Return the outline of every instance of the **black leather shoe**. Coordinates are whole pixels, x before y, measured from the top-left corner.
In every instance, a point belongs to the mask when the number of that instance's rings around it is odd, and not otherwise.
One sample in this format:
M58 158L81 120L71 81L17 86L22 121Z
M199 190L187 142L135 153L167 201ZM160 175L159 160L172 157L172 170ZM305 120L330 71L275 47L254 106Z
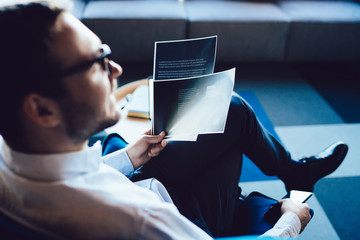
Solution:
M342 142L337 142L327 148L321 152L317 155L306 158L304 158L298 161L304 164L300 167L303 168L299 172L298 176L293 176L290 182L286 182L286 189L288 192L291 190L313 191L315 183L320 179L330 174L336 170L343 161L348 151L348 145Z

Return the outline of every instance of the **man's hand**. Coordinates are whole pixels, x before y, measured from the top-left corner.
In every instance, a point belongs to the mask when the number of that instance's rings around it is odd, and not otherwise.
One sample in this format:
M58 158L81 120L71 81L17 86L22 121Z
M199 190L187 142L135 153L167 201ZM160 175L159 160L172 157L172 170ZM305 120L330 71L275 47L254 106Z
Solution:
M307 203L296 204L291 200L287 198L288 199L282 199L279 201L281 204L281 214L283 214L286 212L292 212L296 214L300 220L301 226L301 232L304 230L308 223L311 219L310 213L310 209Z
M153 136L149 134L151 134L151 130L148 130L141 138L134 143L129 145L126 147L126 151L133 165L134 169L135 169L143 165L147 162L153 157L159 155L160 153L164 148L167 144L167 140L164 140L165 134L165 132L162 132L158 135Z

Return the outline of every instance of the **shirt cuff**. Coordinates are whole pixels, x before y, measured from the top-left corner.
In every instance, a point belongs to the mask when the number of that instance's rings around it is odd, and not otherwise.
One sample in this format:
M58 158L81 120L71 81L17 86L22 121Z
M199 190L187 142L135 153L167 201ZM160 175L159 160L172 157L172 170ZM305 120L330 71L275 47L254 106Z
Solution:
M299 235L301 229L301 225L300 220L296 214L292 212L285 212L276 223L273 228L269 230L259 237L278 237L285 238L283 237L290 238L297 238Z
M121 149L121 150L116 151L106 155L102 157L102 159L103 163L116 169L120 172L124 174L125 176L130 177L132 176L134 172L134 168L127 154L125 149Z

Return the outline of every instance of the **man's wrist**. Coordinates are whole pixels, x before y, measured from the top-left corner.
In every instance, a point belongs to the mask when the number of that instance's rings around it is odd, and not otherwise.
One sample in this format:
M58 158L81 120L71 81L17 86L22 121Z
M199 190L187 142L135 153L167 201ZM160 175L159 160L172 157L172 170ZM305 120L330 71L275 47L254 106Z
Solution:
M136 159L133 155L132 157L131 150L129 148L125 148L125 151L126 155L128 158L134 169L136 169L140 167L141 167L142 164L139 164L138 161L134 160Z

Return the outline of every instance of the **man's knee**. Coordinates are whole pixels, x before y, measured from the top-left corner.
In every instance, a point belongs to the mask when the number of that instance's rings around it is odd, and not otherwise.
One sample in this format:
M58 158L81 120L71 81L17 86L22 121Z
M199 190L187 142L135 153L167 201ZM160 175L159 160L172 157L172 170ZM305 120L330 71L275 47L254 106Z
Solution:
M249 119L250 120L255 117L255 115L252 108L246 100L238 94L234 92L232 96L228 114L227 125L230 125L234 123L238 124L245 123L249 123Z

